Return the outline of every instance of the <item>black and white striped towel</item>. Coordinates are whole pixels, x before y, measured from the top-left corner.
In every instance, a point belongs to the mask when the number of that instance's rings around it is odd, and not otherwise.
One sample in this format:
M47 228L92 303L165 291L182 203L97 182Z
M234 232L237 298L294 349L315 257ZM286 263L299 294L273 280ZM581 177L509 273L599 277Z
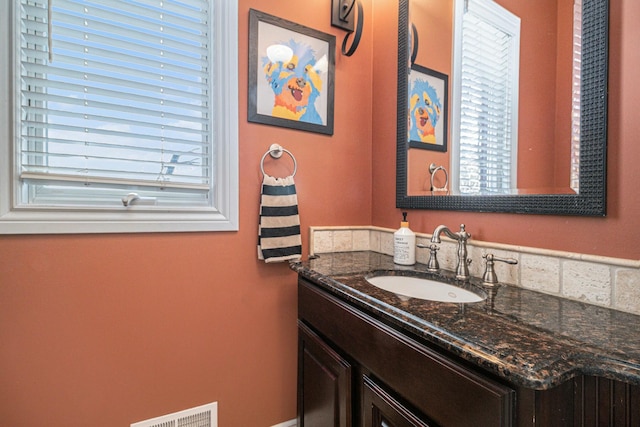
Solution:
M293 176L282 178L275 178L265 174L263 181L261 194L260 215L258 234L258 259L263 260L267 263L301 259L302 251L297 196Z

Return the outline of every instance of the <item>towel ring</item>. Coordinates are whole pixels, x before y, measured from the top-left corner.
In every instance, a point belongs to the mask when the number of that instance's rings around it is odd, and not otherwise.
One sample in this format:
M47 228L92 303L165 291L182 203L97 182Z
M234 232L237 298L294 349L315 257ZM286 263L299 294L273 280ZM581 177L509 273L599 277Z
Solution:
M448 181L448 173L444 166L437 166L433 162L429 167L431 175L430 179L431 189L432 192L437 191L447 191ZM434 187L434 176L438 171L442 171L444 173L445 181L443 187Z
M283 152L288 154L292 159L294 164L294 168L291 176L295 176L297 169L297 162L293 154L288 150L284 148L278 144L272 144L267 152L265 152L261 159L260 164L261 171L263 175L266 175L264 168L264 161L267 155L271 155L272 158L277 159L281 157Z

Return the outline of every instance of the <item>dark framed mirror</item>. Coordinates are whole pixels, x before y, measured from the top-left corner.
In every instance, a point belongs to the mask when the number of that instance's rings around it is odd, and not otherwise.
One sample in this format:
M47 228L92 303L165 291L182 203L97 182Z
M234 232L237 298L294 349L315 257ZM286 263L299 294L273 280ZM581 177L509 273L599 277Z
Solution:
M608 41L609 0L582 0L582 62L580 78L580 106L579 191L573 194L517 194L495 195L409 195L407 188L409 142L407 136L408 73L411 66L410 55L410 43L409 0L399 0L397 133L396 194L396 207L406 209L420 209L565 215L602 216L606 215L606 158L607 134Z

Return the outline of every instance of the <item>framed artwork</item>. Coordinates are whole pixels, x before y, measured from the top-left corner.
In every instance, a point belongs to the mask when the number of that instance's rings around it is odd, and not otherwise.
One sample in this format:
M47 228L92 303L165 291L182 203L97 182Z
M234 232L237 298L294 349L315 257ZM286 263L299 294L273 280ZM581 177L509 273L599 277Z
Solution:
M250 8L249 15L249 62L248 95L248 120L252 122L332 135L334 123L335 36L312 29Z
M409 147L443 152L447 152L448 118L448 76L438 72L413 63L408 80L408 133Z

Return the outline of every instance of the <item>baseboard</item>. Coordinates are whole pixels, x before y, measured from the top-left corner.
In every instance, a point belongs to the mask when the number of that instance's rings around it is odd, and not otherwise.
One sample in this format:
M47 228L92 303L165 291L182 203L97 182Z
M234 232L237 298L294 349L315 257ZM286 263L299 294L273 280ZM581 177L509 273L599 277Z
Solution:
M273 427L297 427L297 421L298 420L294 419L272 426Z

